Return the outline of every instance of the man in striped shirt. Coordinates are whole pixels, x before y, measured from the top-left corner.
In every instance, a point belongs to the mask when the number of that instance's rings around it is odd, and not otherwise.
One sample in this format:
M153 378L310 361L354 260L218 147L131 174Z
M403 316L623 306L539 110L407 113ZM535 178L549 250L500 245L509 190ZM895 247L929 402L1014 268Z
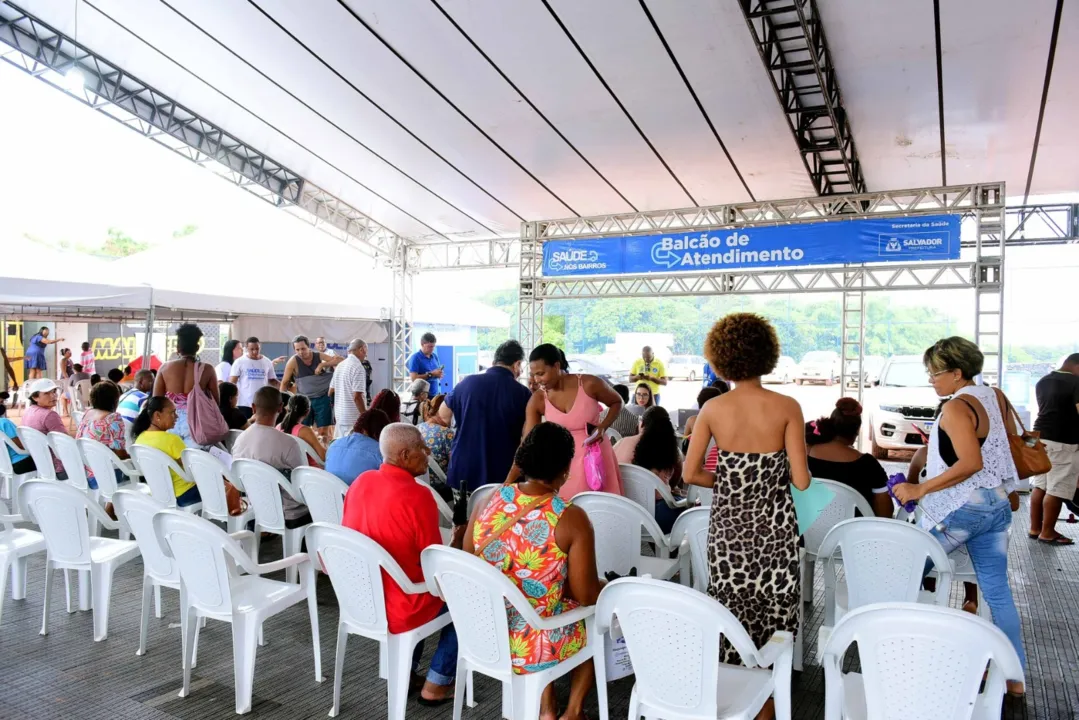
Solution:
M347 358L335 368L329 391L332 396L335 418L335 439L342 438L350 434L357 419L367 409L367 393L366 373L363 362L367 355L367 345L363 340L356 338L349 343Z
M134 377L134 387L123 394L120 398L117 411L126 423L134 423L142 407L153 388L155 378L151 370L139 370Z

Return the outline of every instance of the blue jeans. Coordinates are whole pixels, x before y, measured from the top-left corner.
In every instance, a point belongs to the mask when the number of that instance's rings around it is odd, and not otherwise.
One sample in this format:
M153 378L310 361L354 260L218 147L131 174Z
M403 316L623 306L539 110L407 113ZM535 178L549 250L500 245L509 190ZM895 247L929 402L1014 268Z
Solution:
M1004 632L1013 645L1025 671L1026 659L1020 632L1020 621L1008 581L1007 557L1008 549L1008 528L1011 523L1011 511L1009 502L1001 489L976 489L966 504L945 517L931 532L949 553L964 544L970 556L981 592L991 611L993 623Z
M453 683L456 675L458 654L458 642L454 626L450 624L442 629L436 650L432 658L426 680L436 685L445 686ZM413 656L412 671L417 673L425 642L421 640L416 647ZM448 612L448 607L444 605L439 615L443 615Z
M202 501L197 486L193 486L186 491L181 495L177 497L177 507L185 507Z
M665 534L670 534L674 524L678 517L684 512L686 508L670 508L663 499L655 500L654 512L654 516L661 530Z

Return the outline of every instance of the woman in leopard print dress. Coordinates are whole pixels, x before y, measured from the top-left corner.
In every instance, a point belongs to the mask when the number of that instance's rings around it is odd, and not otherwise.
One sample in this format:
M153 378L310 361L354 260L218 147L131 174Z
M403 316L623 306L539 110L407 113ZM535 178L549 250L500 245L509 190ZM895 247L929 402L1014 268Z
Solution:
M774 329L764 318L746 312L725 316L709 332L704 352L718 375L736 384L734 390L707 402L700 412L687 454L684 477L688 483L714 488L708 539L709 593L738 618L758 648L764 645L777 630L797 632L800 595L796 518L789 484L803 490L810 484L801 408L795 400L763 388L759 378L773 369L779 357L779 344ZM713 439L719 452L715 475L703 469L707 447ZM741 661L737 651L724 640L721 661L736 664Z

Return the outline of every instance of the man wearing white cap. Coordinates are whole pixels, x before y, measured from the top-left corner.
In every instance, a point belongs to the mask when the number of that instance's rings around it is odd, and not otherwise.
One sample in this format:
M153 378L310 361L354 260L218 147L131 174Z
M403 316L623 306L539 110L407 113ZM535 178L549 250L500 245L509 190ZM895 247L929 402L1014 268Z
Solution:
M410 398L404 402L401 411L402 420L413 425L418 425L423 419L420 412L423 402L429 398L430 384L428 381L421 379L416 379L411 384L409 388Z
M36 430L46 435L50 432L58 432L67 434L67 429L62 419L55 410L58 400L58 386L53 380L46 378L40 378L32 382L28 388L30 405L22 415L22 426ZM62 463L53 455L53 461L58 479L67 479Z

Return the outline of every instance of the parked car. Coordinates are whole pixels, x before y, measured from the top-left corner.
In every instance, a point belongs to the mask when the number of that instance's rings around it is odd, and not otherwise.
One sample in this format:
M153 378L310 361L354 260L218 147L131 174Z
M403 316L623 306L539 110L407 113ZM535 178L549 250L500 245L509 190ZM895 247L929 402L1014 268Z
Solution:
M703 367L707 362L703 356L697 355L674 355L666 366L667 376L673 380L687 380L693 382L700 378L703 371Z
M862 365L861 380L863 387L871 387L879 384L881 371L886 361L884 357L880 356L865 356L862 360ZM849 360L847 367L847 374L851 379L846 380L849 387L857 387L857 381L852 379L859 375L858 370L858 360Z
M889 450L914 450L923 445L934 424L940 399L933 389L920 356L916 355L892 356L887 360L881 372L879 387L873 394L868 413L871 451L874 456L881 459L887 458Z
M575 373L589 374L600 378L612 385L628 382L628 370L618 368L617 363L602 355L572 354L567 356L571 371Z
M797 378L800 371L798 365L792 357L788 356L780 356L776 366L772 372L762 377L762 383L773 383L786 384L791 382Z
M842 373L839 354L833 351L812 351L805 354L802 359L795 377L795 383L801 385L811 382L819 382L829 386L839 381Z

